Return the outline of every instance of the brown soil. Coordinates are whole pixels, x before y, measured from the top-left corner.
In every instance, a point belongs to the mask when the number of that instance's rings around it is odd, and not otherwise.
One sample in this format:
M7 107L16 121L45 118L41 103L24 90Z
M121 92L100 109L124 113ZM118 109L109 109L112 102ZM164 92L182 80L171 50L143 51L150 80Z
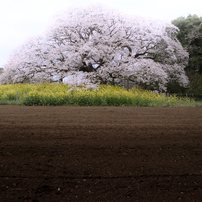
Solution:
M43 107L5 106L0 105L0 201L44 201L128 201L201 201L202 191L202 108L147 108L125 107Z

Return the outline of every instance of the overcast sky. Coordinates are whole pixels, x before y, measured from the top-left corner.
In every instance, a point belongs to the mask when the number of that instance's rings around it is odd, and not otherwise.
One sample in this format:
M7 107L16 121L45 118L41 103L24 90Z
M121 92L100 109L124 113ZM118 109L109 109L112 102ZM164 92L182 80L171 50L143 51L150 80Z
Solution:
M12 51L14 49L24 42L28 37L42 34L51 23L51 20L55 14L69 7L74 5L79 6L99 2L110 7L118 9L123 12L129 14L140 15L155 18L163 19L171 21L181 16L187 17L189 13L190 14L197 14L198 16L202 16L202 0L194 0L190 1L180 0L170 0L166 1L158 0L0 0L0 24L1 28L0 35L0 67L3 67L7 60L9 55Z

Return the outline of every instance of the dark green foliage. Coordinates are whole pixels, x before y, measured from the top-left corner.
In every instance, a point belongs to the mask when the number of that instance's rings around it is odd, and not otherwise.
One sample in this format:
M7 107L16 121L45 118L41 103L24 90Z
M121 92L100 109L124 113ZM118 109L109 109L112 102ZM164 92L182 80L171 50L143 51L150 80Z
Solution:
M190 15L186 18L182 17L177 18L171 22L180 29L180 31L177 36L178 40L180 41L184 48L186 48L189 53L189 63L187 67L185 69L186 73L189 78L190 82L190 87L189 92L195 93L198 94L202 93L201 84L199 81L202 76L202 17L198 17L197 15Z
M169 81L167 84L167 92L170 93L177 93L175 94L180 93L185 93L186 89L187 88L182 87L178 82L174 81Z
M189 42L188 37L189 39L189 34L199 26L202 22L202 17L198 17L197 15L190 15L186 18L184 17L180 17L172 21L172 23L180 29L180 31L177 36L178 40L180 41L183 46L184 47L188 46Z
M202 75L201 75L198 73L197 72L194 76L194 78L190 83L190 87L189 91L192 93L202 95Z
M196 71L198 73L201 75L202 75L202 22L198 27L194 29L192 33L190 33L189 38L189 44L188 49L190 56L189 64L188 69L188 70L193 71L194 69L194 75Z

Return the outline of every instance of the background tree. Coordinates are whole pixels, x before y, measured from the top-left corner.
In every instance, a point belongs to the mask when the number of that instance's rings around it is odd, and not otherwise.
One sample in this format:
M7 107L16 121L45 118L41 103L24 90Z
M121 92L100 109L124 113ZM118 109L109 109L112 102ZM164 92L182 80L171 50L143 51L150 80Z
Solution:
M189 92L200 93L202 93L201 88L201 82L199 82L200 78L202 78L202 17L198 17L197 15L189 15L187 18L181 17L171 22L175 25L180 29L180 31L177 36L177 37L184 47L188 50L189 54L189 62L185 69L186 73L188 76L190 80L190 87ZM196 87L196 85L197 84L200 86Z
M188 49L190 56L190 58L188 68L190 68L190 72L191 71L195 70L194 71L202 75L202 21L201 23L198 27L194 28L190 34L189 33L188 40L189 44L188 45Z
M190 33L198 27L202 22L202 17L198 17L197 15L189 15L185 18L186 17L180 17L172 21L172 25L173 24L178 27L180 31L178 32L177 37L179 41L180 41L183 46L183 47L187 47L189 43L189 37Z
M202 97L202 22L197 28L193 30L193 31L189 36L189 45L188 50L190 54L190 58L188 67L190 72L191 72L191 75L195 75L193 76L195 77L191 78L190 87L190 92L197 94L201 97Z
M120 82L122 78L127 79L134 82L138 85L151 90L165 91L168 81L178 82L182 86L186 86L188 82L184 69L188 61L188 54L183 48L177 38L178 28L170 23L137 17L128 17L121 14L116 11L98 5L85 8L75 8L60 15L44 37L32 39L27 42L15 52L8 62L4 76L0 78L1 83L16 82L24 82L29 79L30 83L42 78L46 80L71 83L87 84L91 83L95 84L111 82L111 83Z

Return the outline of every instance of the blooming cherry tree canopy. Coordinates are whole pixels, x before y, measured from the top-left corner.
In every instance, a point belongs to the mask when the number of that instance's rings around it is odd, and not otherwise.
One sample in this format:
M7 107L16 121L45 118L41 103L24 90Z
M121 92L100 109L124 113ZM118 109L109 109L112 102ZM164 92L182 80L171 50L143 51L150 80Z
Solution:
M128 79L141 86L151 86L153 90L165 91L168 81L175 81L183 86L187 85L188 80L185 74L184 69L188 61L188 54L183 48L175 36L179 29L170 23L139 17L126 16L116 11L97 5L84 8L75 8L60 15L47 32L45 36L30 39L15 51L8 61L4 72L0 78L0 83L38 82L42 82L46 81L53 82L63 82L71 84L97 84L111 82L119 82L123 79Z

